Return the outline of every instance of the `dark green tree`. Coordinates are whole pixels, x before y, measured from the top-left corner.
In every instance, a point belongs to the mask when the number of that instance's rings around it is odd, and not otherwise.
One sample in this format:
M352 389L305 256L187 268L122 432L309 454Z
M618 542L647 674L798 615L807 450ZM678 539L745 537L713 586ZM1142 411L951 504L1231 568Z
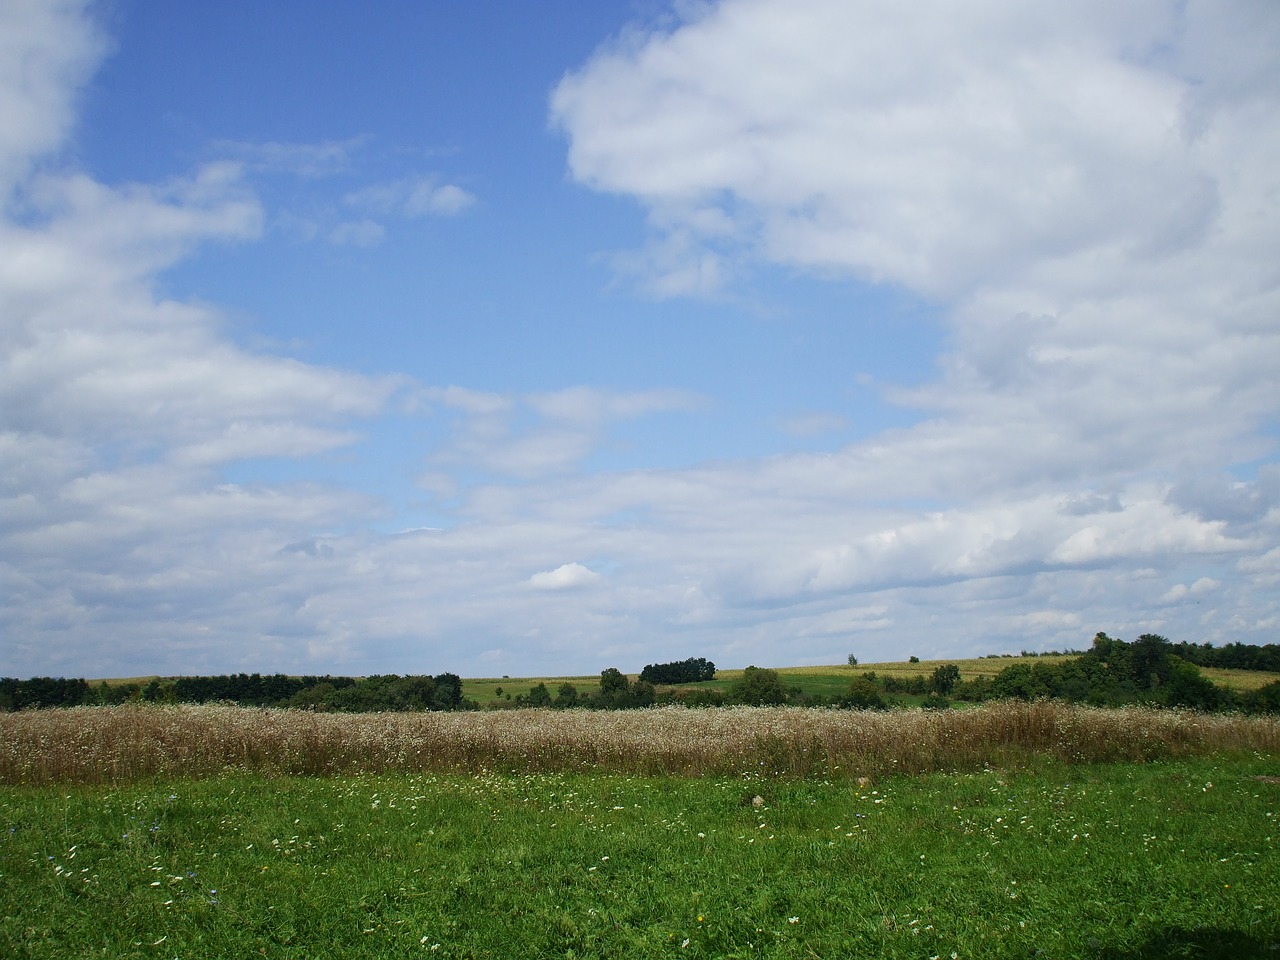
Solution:
M775 705L786 704L788 697L777 671L752 665L747 667L740 678L731 686L730 699L736 703L752 705Z
M566 682L561 684L553 701L552 706L558 709L564 709L571 708L578 705L578 692L575 686L570 683Z
M600 682L600 693L599 698L600 706L607 709L623 709L632 705L630 699L630 684L626 676L616 668L611 667L602 671Z
M516 699L517 705L532 707L550 707L552 703L552 697L545 683L539 683L531 689L527 695L519 695Z
M955 664L944 664L936 667L930 678L929 685L930 690L944 697L948 695L960 680L960 670Z
M888 707L877 684L867 677L863 676L853 680L843 702L844 706L854 709L869 709L882 710Z

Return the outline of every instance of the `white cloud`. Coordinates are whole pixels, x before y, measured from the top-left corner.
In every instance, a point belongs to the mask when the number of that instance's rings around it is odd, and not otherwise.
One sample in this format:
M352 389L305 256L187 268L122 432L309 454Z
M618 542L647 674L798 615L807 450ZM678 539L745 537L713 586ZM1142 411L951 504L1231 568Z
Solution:
M366 218L356 221L346 221L339 224L329 231L328 238L330 242L339 245L348 245L360 247L374 246L382 240L385 235L385 228L375 221Z
M75 118L75 101L66 94L86 81L106 51L107 44L83 16L88 3L69 0L13 0L0 7L0 196L7 196L39 159L62 146Z
M318 143L286 143L275 141L256 143L221 141L213 146L219 153L267 172L284 173L307 178L319 178L333 176L351 169L353 155L363 144L363 138L341 141L326 141Z
M1187 81L1138 59L1177 40L1175 4L1076 4L1067 10L1002 2L889 9L880 4L814 0L792 4L731 0L711 7L679 29L604 52L560 84L553 99L554 116L570 135L570 163L575 176L597 188L633 194L649 203L663 232L698 236L713 209L716 235L728 221L772 259L802 265L843 267L870 278L900 282L932 294L956 295L984 282L995 263L1006 276L1104 244L1135 250L1175 247L1203 235L1216 206L1214 185L1178 134Z
M454 184L437 185L428 181L421 181L414 186L405 203L404 210L410 216L450 216L458 214L476 202L474 195Z
M392 215L411 218L427 216L452 216L460 213L475 202L475 196L455 184L440 183L433 177L411 177L388 183L373 185L350 193L345 201L351 207L382 215Z
M1275 454L1264 428L1280 407L1280 330L1273 325L1280 301L1273 251L1280 248L1280 173L1263 158L1280 146L1280 100L1269 42L1280 38L1280 16L1264 4L1094 3L1057 7L998 2L894 8L874 3L728 1L699 7L679 26L630 33L563 80L552 98L553 117L568 137L570 172L594 189L636 196L647 207L653 239L625 265L667 293L706 294L706 258L717 261L716 282L748 272L754 259L901 285L947 306L950 330L937 381L887 395L927 418L824 457L796 457L658 486L697 494L697 543L717 543L726 556L705 559L717 595L800 606L812 590L866 591L986 577L1086 582L1064 571L1178 565L1193 558L1247 557L1275 542L1268 465L1256 481L1223 484L1190 479ZM1054 618L1013 612L991 622L1034 631ZM1273 609L1276 598L1240 589L1232 602ZM736 535L714 519L722 502L750 532ZM1090 579L1094 612L1109 589Z
M1207 577L1201 577L1191 584L1179 583L1170 588L1161 598L1161 603L1172 604L1188 599L1194 599L1199 602L1198 598L1204 597L1218 590L1222 584L1217 580Z
M4 141L6 171L27 171L17 184L5 183L5 218L0 224L0 491L0 578L7 600L0 612L0 630L14 639L5 664L82 672L111 659L110 649L137 650L139 662L189 656L208 662L242 656L218 645L244 636L245 617L270 633L288 604L290 564L279 557L279 546L330 526L376 516L377 508L365 496L304 485L255 487L224 482L217 468L246 458L307 456L354 442L350 421L379 413L402 384L399 377L369 378L248 351L226 338L223 318L207 307L156 299L154 277L205 242L249 242L261 236L262 210L238 163L218 162L162 184L109 187L82 173L39 170L33 160L54 146L86 70L69 58L101 47L72 4L8 4L2 15L31 14L19 31L0 30L9 49L0 62L27 64L21 78L0 75L0 103L30 98L57 123ZM257 595L257 577L273 583Z
M581 564L574 562L562 565L552 570L536 573L529 578L529 583L535 588L541 590L562 590L583 587L600 580L600 575Z

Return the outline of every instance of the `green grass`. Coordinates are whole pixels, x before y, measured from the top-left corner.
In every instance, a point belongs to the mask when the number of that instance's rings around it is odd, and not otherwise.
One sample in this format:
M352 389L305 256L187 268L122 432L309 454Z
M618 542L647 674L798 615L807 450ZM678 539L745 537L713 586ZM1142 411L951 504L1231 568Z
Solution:
M326 778L269 778L245 774L114 787L0 788L0 955L17 958L88 956L161 958L640 957L1121 958L1274 955L1279 946L1280 757L1218 757L1147 764L1068 766L1046 761L1030 769L885 778L872 783L664 778L585 774L469 775L396 774Z

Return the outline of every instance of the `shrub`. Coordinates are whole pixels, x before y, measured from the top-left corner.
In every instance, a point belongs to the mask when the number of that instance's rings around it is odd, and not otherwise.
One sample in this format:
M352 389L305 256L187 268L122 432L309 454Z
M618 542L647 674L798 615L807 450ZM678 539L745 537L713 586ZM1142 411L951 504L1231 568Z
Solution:
M740 679L734 682L729 696L733 703L761 706L785 704L788 700L788 696L782 684L778 671L752 666L745 668Z
M855 709L871 709L882 710L887 709L887 705L878 686L869 677L863 676L852 681L850 688L843 701L843 705Z

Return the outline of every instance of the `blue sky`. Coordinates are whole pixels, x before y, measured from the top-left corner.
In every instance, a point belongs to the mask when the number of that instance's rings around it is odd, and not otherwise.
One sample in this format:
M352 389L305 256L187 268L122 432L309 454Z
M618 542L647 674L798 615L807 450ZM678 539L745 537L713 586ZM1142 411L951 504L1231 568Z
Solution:
M725 667L949 656L1086 646L1095 631L1213 642L1274 642L1280 597L1279 377L1280 129L1280 17L1270 2L1101 4L927 3L928 11L844 0L515 4L214 4L11 2L0 7L0 479L0 674L109 676L237 671L574 674L702 655Z

